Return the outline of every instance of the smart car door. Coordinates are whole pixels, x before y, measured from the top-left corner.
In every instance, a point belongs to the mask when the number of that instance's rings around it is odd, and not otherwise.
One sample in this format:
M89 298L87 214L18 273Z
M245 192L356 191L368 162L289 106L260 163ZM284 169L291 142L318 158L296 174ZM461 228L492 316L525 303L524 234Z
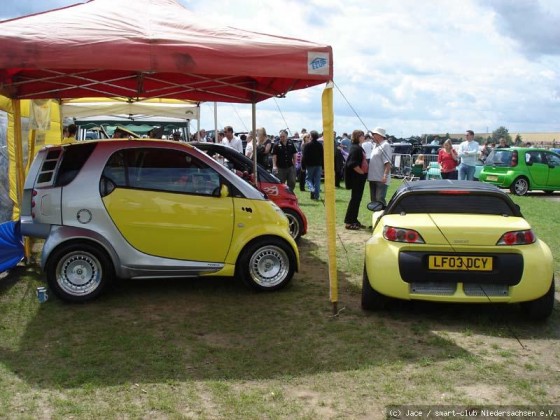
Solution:
M545 158L542 156L542 152L537 150L533 151L532 150L526 152L525 158L528 172L529 172L531 179L531 188L541 187L546 185L548 177L549 168Z
M547 186L553 189L560 189L560 157L552 153L544 153L548 163L548 175Z
M193 261L223 262L229 249L233 230L234 215L232 198L220 196L221 179L218 173L206 164L187 152L163 148L137 148L119 152L112 157L105 168L103 176L108 179L103 201L111 218L127 242L136 249L147 254L168 258ZM114 175L115 171L121 175Z

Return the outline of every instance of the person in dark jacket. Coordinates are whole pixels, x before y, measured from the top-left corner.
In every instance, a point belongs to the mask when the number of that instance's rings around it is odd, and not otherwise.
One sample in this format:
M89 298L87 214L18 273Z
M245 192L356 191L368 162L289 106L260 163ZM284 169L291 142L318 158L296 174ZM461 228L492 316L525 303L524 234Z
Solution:
M317 131L313 130L310 133L310 141L303 146L302 157L302 167L306 172L306 184L311 193L311 200L319 200L321 181L321 177L323 165L323 145L318 141L319 135Z
M360 130L354 130L351 137L351 144L345 167L345 180L346 188L351 190L351 198L348 205L345 217L345 228L351 230L357 230L361 228L366 228L358 220L359 209L363 194L368 172L368 164L366 159L366 155L361 145L365 140L364 132Z

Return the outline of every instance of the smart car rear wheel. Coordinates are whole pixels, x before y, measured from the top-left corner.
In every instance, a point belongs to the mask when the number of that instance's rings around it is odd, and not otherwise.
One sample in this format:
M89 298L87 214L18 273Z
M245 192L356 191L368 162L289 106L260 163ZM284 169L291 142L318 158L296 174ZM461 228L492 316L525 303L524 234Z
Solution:
M553 280L549 289L545 295L535 300L521 303L521 307L528 319L535 321L543 320L549 317L553 311L555 296L555 284Z
M526 194L528 192L529 188L529 181L524 177L519 177L515 179L515 181L511 184L510 189L511 193L516 194L514 195L522 196Z
M97 297L103 290L106 285L113 277L113 269L111 261L105 252L90 244L84 243L72 243L62 246L53 252L49 258L46 269L49 287L60 299L71 302L83 302Z
M281 210L283 210L287 217L289 221L290 234L297 242L301 236L303 229L303 221L299 214L293 210L284 208Z
M364 267L363 274L362 295L362 299L361 303L362 309L366 310L375 311L384 309L387 307L389 298L381 294L372 288L369 280L365 266Z
M238 276L247 284L251 287L257 290L270 291L279 289L287 285L293 276L295 270L296 258L294 252L290 246L281 240L273 238L269 238L256 241L248 246L242 253L238 261L237 270Z

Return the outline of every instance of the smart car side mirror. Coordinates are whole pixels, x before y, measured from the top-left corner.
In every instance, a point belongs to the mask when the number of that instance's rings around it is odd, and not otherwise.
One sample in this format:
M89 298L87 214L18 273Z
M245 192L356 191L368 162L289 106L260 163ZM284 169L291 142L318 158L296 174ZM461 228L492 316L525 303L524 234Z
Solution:
M221 185L220 192L220 197L224 198L229 196L229 189L228 187L225 183Z

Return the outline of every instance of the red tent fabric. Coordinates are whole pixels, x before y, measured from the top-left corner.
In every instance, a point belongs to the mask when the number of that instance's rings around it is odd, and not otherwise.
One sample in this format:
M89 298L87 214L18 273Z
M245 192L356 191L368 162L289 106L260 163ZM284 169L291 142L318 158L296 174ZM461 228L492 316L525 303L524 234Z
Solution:
M26 99L40 98L119 97L164 97L202 101L253 103L332 80L333 74L332 47L300 40L257 33L228 27L214 29L174 0L92 0L86 3L0 22L0 94L13 98Z

